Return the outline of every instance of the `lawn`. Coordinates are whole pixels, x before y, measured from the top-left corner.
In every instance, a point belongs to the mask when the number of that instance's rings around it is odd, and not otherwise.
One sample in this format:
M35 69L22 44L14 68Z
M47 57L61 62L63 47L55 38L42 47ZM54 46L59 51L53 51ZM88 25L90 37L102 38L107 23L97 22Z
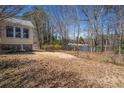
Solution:
M73 88L78 87L124 87L124 67L122 66L118 66L111 63L102 62L93 60L91 56L86 56L88 55L83 54L81 58L74 56L68 53L56 52L35 52L31 54L10 54L0 55L0 87L42 87L40 88L48 87L46 88L53 87L69 87Z

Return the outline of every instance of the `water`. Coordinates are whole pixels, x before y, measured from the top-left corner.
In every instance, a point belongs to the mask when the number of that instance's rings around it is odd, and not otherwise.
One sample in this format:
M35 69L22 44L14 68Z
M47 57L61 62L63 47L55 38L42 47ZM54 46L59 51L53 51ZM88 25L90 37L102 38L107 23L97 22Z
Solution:
M92 47L86 46L79 46L79 50L82 51L86 52L91 50L89 49ZM68 45L67 45L63 48L69 50L73 50L74 48L74 46Z
M90 48L92 47L86 46L80 46L79 49L80 51L84 51L85 52L90 51Z

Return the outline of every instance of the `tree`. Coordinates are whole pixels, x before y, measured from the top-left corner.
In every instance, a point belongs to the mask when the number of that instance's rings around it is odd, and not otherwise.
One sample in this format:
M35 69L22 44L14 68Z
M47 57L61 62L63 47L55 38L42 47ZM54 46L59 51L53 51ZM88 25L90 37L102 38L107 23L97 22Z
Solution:
M47 13L45 12L41 6L34 6L31 11L26 12L23 16L24 19L30 19L34 25L35 28L34 28L36 32L36 34L38 41L37 41L39 45L40 50L41 49L43 44L45 43L48 38L47 34L48 36L49 34L48 33L49 29L48 25L49 27L49 21Z
M16 15L19 14L21 11L22 10L26 7L17 5L16 6L12 5L0 5L0 38L1 36L1 31L3 30L3 26L2 25L6 24L4 20L7 18L18 16Z
M1 21L7 18L16 16L19 12L20 14L20 11L24 9L26 7L17 5L16 6L12 5L1 5L0 8L0 21Z

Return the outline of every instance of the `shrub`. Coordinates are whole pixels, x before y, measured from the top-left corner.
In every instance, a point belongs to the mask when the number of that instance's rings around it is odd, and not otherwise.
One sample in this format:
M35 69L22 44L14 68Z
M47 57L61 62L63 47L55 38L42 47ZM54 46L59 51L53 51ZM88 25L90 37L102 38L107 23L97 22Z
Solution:
M44 45L43 48L47 50L58 50L62 48L62 46L58 44L52 44L48 45Z
M113 62L112 61L110 57L103 57L102 62L109 63Z
M120 49L121 51L121 53L124 54L124 48L122 46L119 50L119 48L115 48L114 52L117 54L117 52L118 54Z
M16 48L17 47L13 46L8 50L8 53L15 53L16 52Z
M67 50L74 50L74 47L76 51L79 50L80 50L80 48L76 46L66 45L62 47L62 49Z
M58 40L53 40L55 41L51 41L50 44L55 45L60 45L60 41Z
M97 46L96 49L97 52L101 52L102 50L103 49L99 46Z

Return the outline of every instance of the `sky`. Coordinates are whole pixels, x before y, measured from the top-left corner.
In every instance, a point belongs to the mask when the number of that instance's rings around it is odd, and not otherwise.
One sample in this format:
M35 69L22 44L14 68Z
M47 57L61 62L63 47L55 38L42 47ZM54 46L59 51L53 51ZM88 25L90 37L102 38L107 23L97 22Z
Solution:
M31 10L33 6L31 5L26 5L24 9L22 11L21 10L19 14L17 14L17 16L21 16L25 13Z
M53 6L55 5L42 5L42 8L46 11L48 11L46 12L50 11L52 12L57 11L56 7ZM31 10L33 6L34 5L26 5L24 9L18 14L17 15L17 16L21 16L25 13ZM69 37L73 39L74 34L74 30L71 26L71 28L69 28ZM80 31L80 36L86 37L87 33L84 31ZM81 29L84 29L85 28L84 24L81 24ZM51 13L51 14L52 14L53 13ZM76 34L77 34L77 33L76 32ZM50 12L49 12L49 13L50 13Z
M53 5L41 5L41 6L47 13L49 13L49 16L51 16L52 19L54 19L55 18L54 13L56 11L58 12L58 15L60 11L59 11L59 9L56 8L56 6ZM86 37L87 36L87 33L86 33L86 27L85 27L86 22L83 21L80 24L81 26L80 36ZM25 8L17 16L22 16L23 14L29 11L32 9L33 5L26 5ZM72 38L74 34L74 29L72 27L69 28L69 31L70 33L69 33L69 37ZM89 9L89 13L91 12L91 16L92 16L92 12L91 11L92 11L92 6L88 6L86 5L84 7L87 7ZM81 13L80 16L82 19L81 20L83 20L84 19L85 20L85 18L84 15ZM123 5L122 7L124 7ZM113 22L113 21L110 21ZM79 6L78 7L79 7ZM91 10L91 11L90 10Z

